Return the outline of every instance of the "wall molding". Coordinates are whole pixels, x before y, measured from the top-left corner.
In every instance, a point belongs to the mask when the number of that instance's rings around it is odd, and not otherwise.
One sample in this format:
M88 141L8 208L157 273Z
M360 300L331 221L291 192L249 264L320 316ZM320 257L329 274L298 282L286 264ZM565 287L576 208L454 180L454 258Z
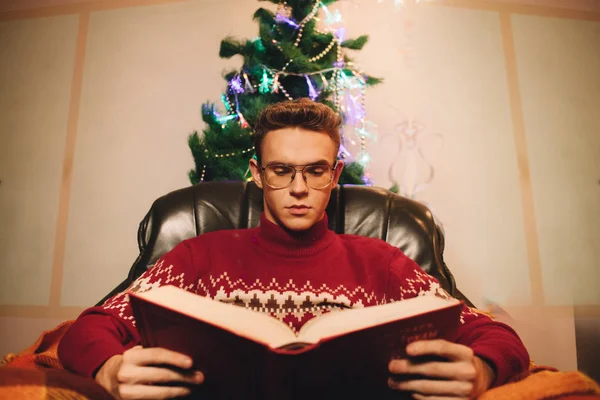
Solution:
M71 85L70 101L61 182L55 236L50 288L50 307L59 307L61 295L68 223L73 171L80 105L84 68L85 57L89 23L89 13L84 12L79 15L79 19L73 74Z
M507 13L500 13L500 24L506 75L513 134L519 179L523 221L527 254L527 263L529 275L531 295L533 304L537 305L544 304L543 278L537 225L535 211L532 185L523 111L513 33L511 15Z

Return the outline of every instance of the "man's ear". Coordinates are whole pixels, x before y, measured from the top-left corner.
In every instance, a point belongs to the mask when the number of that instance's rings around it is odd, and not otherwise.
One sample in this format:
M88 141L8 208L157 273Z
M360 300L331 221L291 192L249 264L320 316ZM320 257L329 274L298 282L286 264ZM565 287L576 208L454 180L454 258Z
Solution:
M249 167L252 174L253 179L257 186L262 189L263 188L262 179L261 169L258 163L258 162L255 158L251 158L249 161Z
M338 160L336 164L336 169L335 167L334 173L333 186L337 185L342 171L344 167L344 163L342 160Z

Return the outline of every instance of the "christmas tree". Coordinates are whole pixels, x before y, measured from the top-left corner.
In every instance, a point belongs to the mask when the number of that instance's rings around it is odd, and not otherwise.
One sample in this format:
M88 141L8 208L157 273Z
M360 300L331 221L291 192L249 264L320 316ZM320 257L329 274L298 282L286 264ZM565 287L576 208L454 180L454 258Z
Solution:
M219 57L227 59L240 54L243 58L243 67L227 72L224 76L227 82L227 87L221 98L222 108L208 102L202 106L202 118L206 125L201 136L193 131L188 141L196 167L188 173L192 184L204 181L249 179L248 162L254 154L252 126L263 108L272 103L304 97L327 104L343 116L342 143L338 157L346 162L339 184L360 184L369 183L363 172L370 159L365 145L369 134L365 117L364 97L366 87L381 81L358 70L346 53L346 49L361 50L369 38L365 34L355 39L346 39L339 12L331 12L327 7L338 0L289 0L285 2L269 0L277 5L276 13L261 7L254 13L254 20L259 24L259 36L251 40L240 40L229 37L221 42ZM356 157L348 150L355 147Z

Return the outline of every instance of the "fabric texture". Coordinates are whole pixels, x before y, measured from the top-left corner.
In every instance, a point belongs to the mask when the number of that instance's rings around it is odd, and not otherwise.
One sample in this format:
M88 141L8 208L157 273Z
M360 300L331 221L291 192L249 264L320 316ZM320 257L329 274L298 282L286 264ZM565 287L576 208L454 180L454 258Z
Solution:
M113 397L92 379L83 377L58 368L45 369L37 368L21 368L20 367L0 367L0 399L52 400L83 400L87 399L102 400L113 400Z
M532 366L529 370L518 376L514 377L511 382L488 391L478 398L481 400L532 400L553 399L572 400L581 399L596 400L600 399L600 387L596 382L586 375L578 371L560 372L553 368L536 366Z
M62 365L59 360L57 352L59 341L74 322L73 319L60 324L52 330L44 331L40 336L37 341L26 349L22 351L17 355L13 354L8 354L1 363L4 364L10 364L14 367L22 367L29 368L33 367L42 368L54 368L63 369Z
M438 282L423 271L398 249L381 240L351 235L339 235L328 229L327 217L305 232L293 234L270 222L262 215L259 228L212 232L184 241L164 256L129 287L129 291L142 292L160 286L170 284L200 295L269 314L285 323L296 332L309 320L323 313L352 308L364 307L426 295L444 294ZM103 305L86 310L66 333L58 349L61 361L67 369L85 376L93 376L99 367L112 356L120 353L140 343L126 290L106 301ZM472 348L475 353L493 366L497 377L495 385L499 385L528 368L529 357L521 341L512 329L465 305L462 312L458 342Z
M0 370L0 399L16 399L39 400L55 399L68 400L82 400L86 399L109 400L114 398L93 380L88 378L82 377L64 370L57 355L57 349L59 341L74 321L70 320L62 323L53 329L42 333L38 340L29 347L18 354L9 354L2 360Z

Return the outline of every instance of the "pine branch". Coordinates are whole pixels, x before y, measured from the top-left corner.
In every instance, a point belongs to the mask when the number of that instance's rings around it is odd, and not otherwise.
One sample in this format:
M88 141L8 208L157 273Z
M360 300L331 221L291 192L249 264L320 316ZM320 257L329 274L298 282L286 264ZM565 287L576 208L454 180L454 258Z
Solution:
M227 82L228 82L236 76L239 72L239 70L238 69L234 69L223 73L223 76Z
M383 82L383 78L379 78L370 76L367 76L366 84L370 86L378 84Z
M270 26L272 26L275 22L275 14L269 10L262 8L258 8L260 9L256 10L253 16L253 19L261 24L266 24Z
M194 131L193 133L189 135L188 140L188 144L192 152L192 154L195 154L201 148L201 144L199 136L197 131Z
M368 41L368 35L362 35L355 39L349 39L345 41L341 44L343 48L346 48L354 50L361 50Z
M330 33L321 33L315 32L314 34L309 37L312 41L321 44L329 44L332 39L333 35Z
M239 40L232 37L227 37L221 41L220 49L219 53L219 57L224 58L230 58L234 56L239 54L243 55L246 43L246 41Z
M188 176L192 185L196 185L196 184L200 183L200 178L198 177L198 173L195 169L188 171Z
M339 180L339 184L343 185L348 184L355 184L364 185L364 182L362 178L364 174L364 168L358 162L352 162L346 165L345 165Z
M302 51L302 50L295 46L289 42L279 44L281 48L284 58L289 60L292 59L294 63L291 63L287 69L290 72L301 72L310 65L308 58ZM277 69L280 69L284 66L282 66Z
M215 112L215 108L214 104L206 103L202 106L202 119L207 125L211 129L215 131L221 131L221 125L216 119Z

